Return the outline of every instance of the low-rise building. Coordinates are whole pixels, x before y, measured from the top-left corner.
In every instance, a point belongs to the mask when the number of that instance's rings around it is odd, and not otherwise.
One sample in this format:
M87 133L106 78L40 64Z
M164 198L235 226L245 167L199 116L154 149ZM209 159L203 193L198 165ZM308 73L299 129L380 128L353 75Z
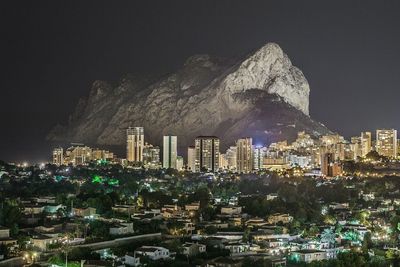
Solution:
M198 211L200 207L200 202L192 202L194 203L186 204L185 206L185 210L188 211Z
M0 244L7 245L15 245L17 242L17 240L10 237L10 229L5 227L0 226Z
M185 243L182 248L183 248L183 254L189 257L195 256L199 254L207 252L206 251L206 245L197 243Z
M59 242L59 238L57 237L46 235L37 233L33 235L33 236L31 239L31 243L33 247L33 248L37 249L41 251L47 251L50 244L54 244L58 242Z
M309 263L313 261L319 261L327 259L327 256L325 251L320 250L304 249L305 250L292 251L290 254L290 259L295 262L302 262Z
M290 223L293 219L293 217L288 214L284 214L276 213L277 214L273 214L268 217L268 222L271 224L276 224L280 222L285 224Z
M224 248L229 250L231 255L240 254L242 254L250 251L250 244L246 243L230 243L226 245L225 244Z
M120 213L129 214L133 214L135 211L136 206L134 205L114 205L112 208L113 211Z
M237 215L241 214L242 210L242 207L238 206L225 206L227 207L222 207L221 210L221 214L224 215Z
M73 215L80 217L88 217L95 216L96 212L96 208L89 207L87 208L74 208L73 211Z
M135 255L130 253L129 253L124 256L124 261L125 265L129 266L133 266L135 267L140 265L140 259L139 257L135 257Z
M110 227L109 230L110 235L125 235L132 234L134 233L133 224L134 223L118 223L120 224L115 224Z
M134 255L134 257L146 256L150 259L152 260L156 260L169 259L170 257L170 252L167 248L155 246L142 246L135 250Z

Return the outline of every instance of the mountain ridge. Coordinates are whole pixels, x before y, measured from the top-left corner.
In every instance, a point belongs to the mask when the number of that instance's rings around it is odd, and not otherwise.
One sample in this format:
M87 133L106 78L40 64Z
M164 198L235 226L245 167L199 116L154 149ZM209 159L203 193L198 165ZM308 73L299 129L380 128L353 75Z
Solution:
M267 143L286 138L293 138L294 131L305 131L315 136L331 132L325 126L309 118L309 85L301 70L293 66L289 58L276 43L267 43L266 45L240 60L224 59L203 54L191 56L186 60L181 69L175 72L158 79L132 75L127 75L115 87L104 81L95 81L87 98L79 102L75 111L71 116L67 126L57 126L48 134L48 139L54 141L75 141L103 145L123 145L125 141L125 129L130 126L145 126L145 139L154 144L160 144L162 135L169 134L178 135L178 142L180 147L191 145L196 135L218 135L221 139L222 147L226 147L239 137L253 135L246 129L253 129L260 142ZM295 125L292 129L278 125ZM259 125L253 126L256 121Z

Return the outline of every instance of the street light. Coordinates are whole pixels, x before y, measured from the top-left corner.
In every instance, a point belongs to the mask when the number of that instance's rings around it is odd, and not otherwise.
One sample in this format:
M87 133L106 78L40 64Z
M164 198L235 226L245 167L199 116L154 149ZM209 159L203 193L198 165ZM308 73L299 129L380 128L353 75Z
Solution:
M38 253L36 252L26 252L23 257L23 259L27 261L27 263L34 263L37 257L38 257Z

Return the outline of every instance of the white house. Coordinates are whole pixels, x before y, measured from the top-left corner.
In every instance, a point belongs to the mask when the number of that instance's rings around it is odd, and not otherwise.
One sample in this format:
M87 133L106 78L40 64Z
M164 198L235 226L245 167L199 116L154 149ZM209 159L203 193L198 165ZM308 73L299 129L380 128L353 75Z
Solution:
M154 246L143 246L135 250L134 255L134 257L146 256L153 260L169 259L170 257L170 252L167 248Z
M133 234L134 232L133 227L133 223L118 223L120 224L115 224L110 227L109 230L110 235L124 235Z
M125 255L124 260L125 265L131 266L135 266L135 267L140 265L140 258L134 256L136 255L132 254L129 253Z
M327 259L327 255L325 251L320 250L316 250L308 249L310 250L303 249L305 250L292 251L290 254L290 258L294 261L298 262L302 262L309 263L313 261L319 261Z
M224 248L229 250L231 254L238 254L245 253L250 251L250 244L244 243L230 243L226 245L225 244Z

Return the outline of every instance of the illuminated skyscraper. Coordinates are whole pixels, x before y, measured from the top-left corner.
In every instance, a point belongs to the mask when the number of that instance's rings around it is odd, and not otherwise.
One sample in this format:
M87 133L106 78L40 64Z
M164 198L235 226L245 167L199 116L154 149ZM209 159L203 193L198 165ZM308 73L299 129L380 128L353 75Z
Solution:
M236 144L237 150L237 157L236 155L237 161L237 169L239 173L247 173L252 171L253 167L253 159L252 142L252 138L246 137L248 138L242 138L238 140L237 140Z
M130 162L142 162L143 160L144 138L144 128L142 127L129 127L127 130L127 161Z
M53 164L57 165L59 166L64 164L64 161L63 148L59 147L60 148L55 148L53 151Z
M226 154L220 153L219 158L219 168L223 170L229 170L229 167L227 159Z
M353 160L357 160L357 158L362 156L362 144L361 137L357 136L353 136L355 137L351 137L351 145L350 145L353 156Z
M143 150L143 161L145 165L145 167L150 168L159 168L160 166L160 149L158 146L154 146L150 144L146 143Z
M200 136L195 138L195 151L196 155L195 166L195 172L199 172L203 170L215 172L219 169L219 153L220 155L219 147L220 141L218 137L212 136Z
M371 142L372 138L371 137L371 132L361 132L361 141L360 139L361 145L361 156L364 157L371 151Z
M265 158L267 148L265 147L259 146L255 146L253 149L253 169L258 170L262 169L263 168L264 156Z
M164 136L163 139L163 168L170 168L177 169L177 136Z
M391 129L378 129L376 132L376 150L380 155L388 157L397 157L397 130Z
M182 156L177 156L176 165L176 169L180 171L183 170L184 164L184 160Z
M236 156L237 150L236 146L231 146L226 152L226 156L227 164L230 170L232 170L232 171L237 169L237 160Z
M188 162L187 166L188 170L192 171L193 173L195 170L196 153L195 146L189 146L188 149Z

